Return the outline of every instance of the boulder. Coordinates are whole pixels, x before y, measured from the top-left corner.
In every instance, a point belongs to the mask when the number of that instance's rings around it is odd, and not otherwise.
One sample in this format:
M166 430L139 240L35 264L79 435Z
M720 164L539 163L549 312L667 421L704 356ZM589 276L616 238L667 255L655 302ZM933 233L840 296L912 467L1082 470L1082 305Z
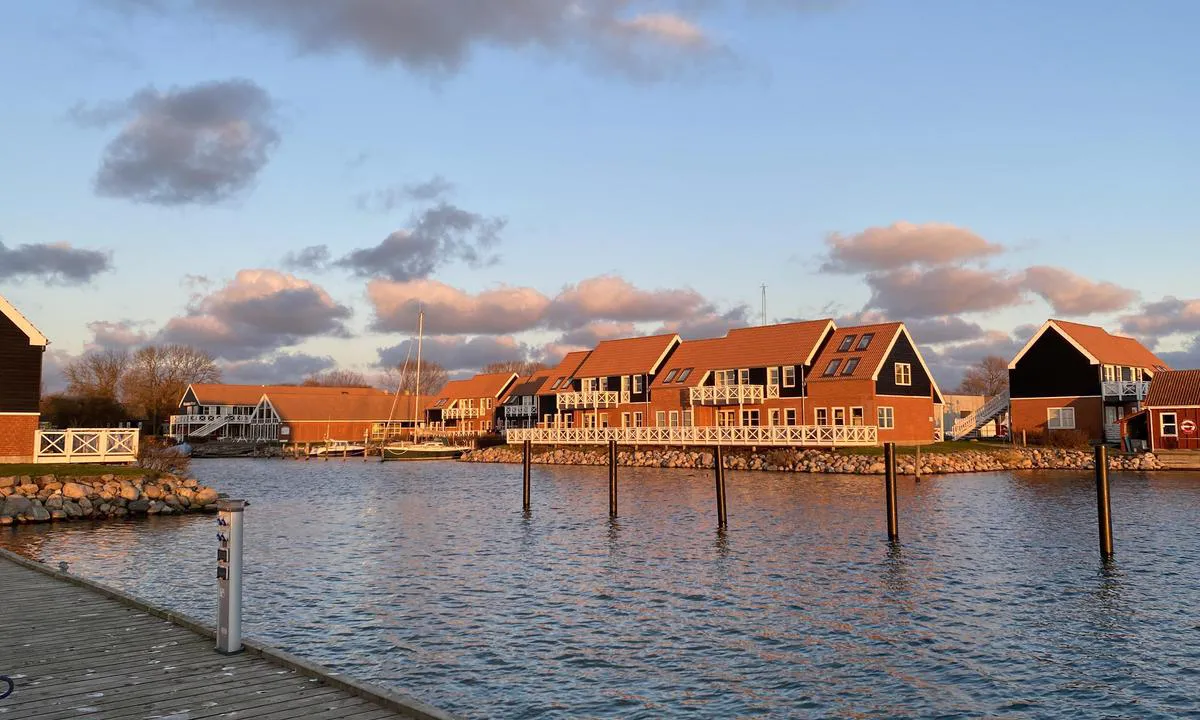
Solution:
M20 495L8 496L0 510L0 515L15 516L22 514L28 514L34 504L29 499Z
M68 515L64 510L60 508L49 510L50 516L52 520L57 521L69 519Z
M44 506L50 510L61 509L63 505L64 499L60 494L55 496L52 496L44 500Z
M129 501L137 501L141 494L141 491L130 483L122 483L119 494L122 499Z
M56 479L49 482L42 484L43 491L52 491L61 490L63 484Z
M62 509L70 519L76 519L83 516L83 512L80 506L73 501L67 500L62 504Z
M63 496L69 499L74 500L85 498L90 494L91 490L86 486L73 482L69 482L63 485L62 490Z
M150 505L150 501L146 500L136 500L128 503L128 511L132 514L146 514Z
M192 500L193 504L205 506L216 503L219 498L219 494L215 489L205 487L197 491Z
M48 522L51 518L51 513L39 504L34 503L30 510L24 514L34 522Z
M9 526L13 525L15 522L15 518L10 516L4 515L0 515L0 527Z
M164 493L162 489L157 484L148 484L143 488L143 492L146 498L153 500L157 500L163 497Z
M36 496L40 489L35 483L26 483L21 485L17 488L17 492L22 495L32 497Z
M17 482L17 478L10 476L6 476L4 477L0 477L0 489L11 488L15 486Z

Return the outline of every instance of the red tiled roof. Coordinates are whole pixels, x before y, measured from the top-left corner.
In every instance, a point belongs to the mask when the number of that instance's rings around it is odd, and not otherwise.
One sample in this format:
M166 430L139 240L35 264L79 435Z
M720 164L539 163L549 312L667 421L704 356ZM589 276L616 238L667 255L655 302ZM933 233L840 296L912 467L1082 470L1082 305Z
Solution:
M256 405L264 394L283 393L319 397L323 396L349 394L366 396L375 395L390 395L384 391L369 387L282 386L211 384L198 383L189 386L201 405L236 405L251 406Z
M896 335L903 326L902 322L887 323L839 328L832 334L813 364L811 373L807 379L810 382L825 382L848 378L861 379L871 379L885 358L886 354ZM833 359L841 359L836 375L830 377L822 376ZM850 358L859 358L858 366L849 374L842 374ZM856 349L864 334L874 335L867 347L861 351ZM844 339L851 335L855 336L850 349L844 352L839 349Z
M651 387L691 387L699 384L706 373L713 370L806 364L832 324L830 319L731 329L724 338L684 341L660 371ZM681 370L687 368L694 368L684 383L665 383L664 379L672 369Z
M1051 322L1094 357L1099 363L1158 369L1168 369L1167 364L1133 338L1111 334L1100 327L1059 320L1051 320Z
M569 352L557 366L547 371L547 380L538 391L538 395L553 395L563 388L553 388L554 383L560 380L573 377L580 366L592 351L589 350Z
M273 392L267 395L269 401L284 422L325 421L336 422L359 421L381 422L392 421L409 421L413 419L413 397L408 395L396 397L386 393L371 395L348 393L337 395L302 393ZM418 414L428 402L429 398L417 398Z
M453 400L481 398L498 398L507 387L511 381L517 377L516 373L493 373L489 374L478 374L471 378L448 382L436 396L438 400L443 399Z
M1183 370L1173 371L1165 370L1154 373L1145 402L1146 407L1161 407L1165 408L1187 406L1200 406L1200 370Z
M651 372L656 364L679 338L676 334L660 335L602 341L590 353L577 370L574 376L588 378L640 374Z

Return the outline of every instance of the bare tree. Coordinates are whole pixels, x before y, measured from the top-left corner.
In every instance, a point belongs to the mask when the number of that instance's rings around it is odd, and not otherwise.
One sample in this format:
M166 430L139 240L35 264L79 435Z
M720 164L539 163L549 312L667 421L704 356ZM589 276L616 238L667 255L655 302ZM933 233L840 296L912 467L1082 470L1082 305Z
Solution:
M965 394L983 395L989 397L995 396L1008 389L1008 362L998 356L987 356L977 364L967 369L958 391Z
M547 369L547 365L540 362L520 360L513 360L490 363L482 369L482 373L515 373L523 377L531 375L541 370Z
M415 364L410 363L407 368L403 366L388 368L381 373L379 380L379 384L389 391L404 394L415 394L417 387L417 381ZM420 381L420 395L433 395L440 391L449 380L449 372L439 364L431 362L423 362L421 366Z
M117 398L121 381L130 365L130 356L126 350L108 349L109 350L89 352L69 362L63 370L67 381L67 395L82 398L106 398L112 400Z
M204 351L185 345L164 345L140 347L131 357L129 366L120 383L120 396L127 409L151 423L151 433L157 433L162 419L175 408L189 384L220 382L221 374L211 355Z
M311 375L302 380L301 386L318 387L370 387L371 385L363 374L355 371L342 369L337 369Z

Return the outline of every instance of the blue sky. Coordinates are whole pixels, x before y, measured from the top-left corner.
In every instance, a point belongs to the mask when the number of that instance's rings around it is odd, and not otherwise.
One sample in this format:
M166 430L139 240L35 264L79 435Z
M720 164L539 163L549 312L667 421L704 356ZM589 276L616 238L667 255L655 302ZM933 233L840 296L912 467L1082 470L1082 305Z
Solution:
M1138 334L1179 364L1200 364L1200 294L1195 290L1200 152L1196 3L801 0L499 0L483 15L463 0L258 0L61 0L7 5L0 13L0 84L9 95L0 112L0 289L53 340L52 365L93 347L165 340L193 342L220 354L231 379L265 380L336 364L369 372L407 338L413 297L428 302L430 332L456 331L434 341L432 355L461 371L486 358L543 357L613 334L667 329L700 335L757 318L760 283L769 285L769 318L885 316L910 322L945 384L955 383L963 365L989 352L1008 354L1029 326L1058 315ZM237 183L180 186L200 161L163 144L191 138L202 153L222 127L231 149L206 170ZM425 236L413 229L435 208L452 209L466 226ZM286 254L323 245L325 262L284 266ZM442 177L449 190L417 200L403 190ZM106 269L78 269L87 251L106 253ZM497 242L480 242L479 227L502 218ZM169 203L137 191L151 186L175 191ZM832 272L838 248L860 259ZM37 252L55 243L70 243L70 252ZM350 252L374 249L368 260L351 261ZM476 297L503 286L523 292ZM105 166L120 180L99 180Z

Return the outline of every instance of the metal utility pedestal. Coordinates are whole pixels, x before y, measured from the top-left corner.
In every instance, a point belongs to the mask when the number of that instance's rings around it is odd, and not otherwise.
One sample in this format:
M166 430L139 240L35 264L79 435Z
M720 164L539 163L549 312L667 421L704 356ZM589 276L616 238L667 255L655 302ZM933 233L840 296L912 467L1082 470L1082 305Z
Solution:
M218 502L218 532L217 573L219 594L216 649L223 654L234 654L242 651L241 619L242 599L243 519L246 504L244 500L223 499Z

